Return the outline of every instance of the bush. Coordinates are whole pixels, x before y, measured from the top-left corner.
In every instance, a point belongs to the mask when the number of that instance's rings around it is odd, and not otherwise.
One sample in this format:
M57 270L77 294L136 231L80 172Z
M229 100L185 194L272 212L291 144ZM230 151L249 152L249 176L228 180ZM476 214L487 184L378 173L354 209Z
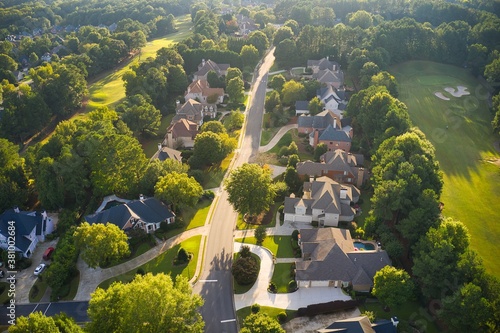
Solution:
M280 312L277 316L277 318L280 323L284 323L287 319L287 315L285 311Z
M289 152L289 150L287 146L284 146L280 148L278 155L278 157L287 156L288 156Z
M209 190L205 190L202 195L202 197L207 199L209 200L213 200L215 196L215 193L213 191Z
M178 250L177 257L177 264L183 264L189 261L189 255L187 251L183 248L182 247Z
M254 313L254 314L259 312L260 310L260 305L258 304L253 304L251 307L251 312Z
M143 268L138 268L136 272L137 275L145 275L145 272Z
M297 282L294 280L290 280L288 284L288 291L291 292L296 291L297 289Z
M254 237L255 235L257 245L261 245L267 236L266 228L262 225L255 229Z
M24 269L29 268L32 264L32 260L28 258L23 258L17 261L17 265L21 270Z
M311 224L313 227L318 227L318 221L312 221Z
M275 283L271 281L269 284L268 291L271 293L275 293L277 292L277 288Z
M362 316L366 316L371 321L369 322L374 322L376 318L375 315L376 314L372 311L365 311L361 313Z
M245 258L241 257L236 260L233 264L232 273L237 283L241 285L248 285L254 283L257 278L259 269L258 265L255 259L251 256Z
M298 232L298 230L294 230L292 233L291 238L292 236L292 240L297 241L298 241L299 230Z
M246 258L251 256L251 252L249 246L243 245L245 246L242 246L239 253L241 258Z

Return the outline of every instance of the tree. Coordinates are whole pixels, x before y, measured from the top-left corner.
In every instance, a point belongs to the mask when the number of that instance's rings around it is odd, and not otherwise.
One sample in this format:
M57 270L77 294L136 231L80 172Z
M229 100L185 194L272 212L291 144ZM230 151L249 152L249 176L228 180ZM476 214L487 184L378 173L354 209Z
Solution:
M308 107L309 109L309 114L314 116L315 115L323 111L324 105L318 97L314 97L309 103Z
M244 45L241 50L240 55L240 57L244 67L249 67L253 68L258 62L260 58L258 50L252 45Z
M18 205L24 205L28 198L28 191L29 187L28 178L25 169L25 161L19 155L17 146L5 139L0 138L0 212Z
M393 76L389 73L386 71L382 71L377 74L371 77L371 85L380 86L385 86L389 92L392 96L397 98L398 96L398 85L397 81L394 76Z
M292 80L287 82L283 85L282 94L282 103L289 106L294 105L297 100L303 100L306 98L306 94L304 85L296 81Z
M494 115L494 118L492 122L493 131L499 133L500 131L500 94L496 94L492 99L492 111Z
M373 62L369 61L369 62L364 63L360 71L359 75L361 80L361 84L362 88L366 88L370 86L371 80L372 77L380 72L380 69L378 65Z
M300 162L300 158L299 155L295 154L290 154L288 158L287 167L292 166L290 167L296 168L297 164L298 163Z
M203 332L204 323L198 309L203 303L202 297L192 293L191 287L187 279L181 275L177 276L174 283L170 276L162 273L155 275L149 273L145 275L137 275L132 282L125 284L120 282L112 284L107 290L99 288L91 295L88 311L90 321L86 328L89 333L114 332L143 332L147 333L164 332L188 332L199 333Z
M226 90L228 94L229 98L232 103L239 104L243 102L244 98L244 83L242 79L237 77L230 80L227 85Z
M224 182L228 195L228 200L232 205L236 211L243 215L247 214L251 216L257 215L264 211L267 211L272 203L275 196L275 190L272 184L271 174L269 169L264 169L256 164L245 164L240 167L232 171L229 176Z
M0 54L0 68L3 69L10 71L15 71L17 68L17 62L9 56L6 54Z
M29 316L21 316L16 319L16 324L9 326L8 332L11 333L83 333L84 331L76 324L74 320L63 313L57 314L52 317L47 317L39 311L31 313Z
M210 70L207 74L207 81L210 87L213 88L225 88L225 83L218 75L214 70Z
M262 245L263 242L267 236L267 234L265 226L261 225L254 231L254 236L256 239L257 246L258 245Z
M291 28L287 26L283 26L276 30L276 32L274 34L273 41L273 45L276 46L282 41L286 39L290 39L293 38L294 34L294 33Z
M224 122L224 126L226 127L227 131L233 131L239 129L241 129L243 125L245 117L241 112L235 111L231 111L229 115L227 115Z
M270 113L276 110L281 108L281 101L279 93L275 90L270 93L270 94L266 96L265 101L265 112Z
M255 314L251 314L245 318L242 330L241 329L240 333L285 333L285 330L281 326L277 320L262 312L259 312Z
M274 75L269 82L269 87L281 93L284 83L285 85L286 80L282 74L276 74L278 75Z
M289 165L286 169L284 176L284 180L287 185L290 192L297 193L302 185L302 182L295 168Z
M277 45L274 53L276 62L278 62L282 67L289 68L296 64L298 58L299 51L295 40L291 39L285 39Z
M232 264L232 273L237 283L241 285L246 285L253 284L258 276L259 270L259 266L255 259L251 256L243 257L245 256L241 256Z
M363 29L367 29L373 25L373 19L372 15L368 12L363 10L360 10L356 12L349 15L348 16L348 24L353 27L359 27Z
M320 161L320 157L328 151L328 147L323 143L319 143L314 150L314 160L318 162Z
M104 224L100 223L90 224L84 221L76 230L74 234L74 239L76 248L81 251L82 258L91 268L101 267L130 254L127 235L120 229L116 225L109 223Z
M219 121L218 121L212 120L214 121L210 121L203 123L200 129L200 132L207 132L209 131L218 134L222 133L226 133L226 130L222 123Z
M390 266L385 266L374 275L374 285L372 294L378 298L382 303L387 305L392 308L399 306L412 299L414 294L414 285L409 275L406 271Z
M190 177L186 174L180 174L176 172L171 172L164 176L160 177L155 187L155 196L161 200L172 204L175 210L187 206L195 206L199 199L203 193L203 189L199 183L192 177Z
M151 104L141 95L137 94L137 95L127 97L124 103L121 104L116 107L117 111L122 114L122 119L132 131L143 133L153 133L159 129L161 118L160 111Z
M240 69L236 67L229 67L225 78L226 82L226 85L228 85L229 81L234 78L238 78L243 79L243 75Z
M158 181L159 178L169 173L174 172L187 174L189 170L189 165L183 163L170 158L163 161L156 159L152 161L148 164L147 168L142 177L139 184L139 191L147 196L152 196L154 193L154 187Z
M269 42L267 36L262 32L257 30L250 33L247 40L247 43L254 46L258 51L260 56L262 56L269 46Z
M230 137L225 133L217 134L210 131L199 133L195 138L193 154L189 161L190 165L193 167L200 167L207 166L219 163L236 147L236 140Z
M500 58L498 58L493 60L490 64L486 65L484 72L484 75L489 83L496 84L500 81Z

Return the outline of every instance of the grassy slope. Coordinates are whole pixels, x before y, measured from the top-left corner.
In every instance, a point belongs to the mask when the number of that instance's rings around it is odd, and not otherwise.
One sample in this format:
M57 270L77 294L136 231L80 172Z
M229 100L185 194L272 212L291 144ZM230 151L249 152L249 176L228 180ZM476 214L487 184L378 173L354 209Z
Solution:
M122 79L123 74L136 64L143 61L149 57L155 57L156 51L163 47L168 47L186 38L191 32L189 29L192 25L189 14L176 18L176 25L178 32L148 42L146 46L141 49L141 54L136 57L125 66L117 71L116 70L100 80L89 86L89 100L86 111L90 111L101 106L111 106L115 105L125 97L125 90Z
M485 91L476 79L464 70L453 66L421 61L413 61L394 66L391 71L397 78L400 88L400 99L407 104L412 122L423 131L436 148L436 155L444 175L444 186L441 201L445 204L443 214L461 221L467 225L471 235L471 245L483 258L488 271L500 277L500 267L496 262L496 256L500 250L500 224L498 220L500 209L500 173L498 167L488 162L489 159L498 159L500 155L494 150L490 115L485 96ZM457 84L467 86L472 95L455 98L442 89L449 86L456 88ZM449 97L450 101L441 100L433 94L439 91Z

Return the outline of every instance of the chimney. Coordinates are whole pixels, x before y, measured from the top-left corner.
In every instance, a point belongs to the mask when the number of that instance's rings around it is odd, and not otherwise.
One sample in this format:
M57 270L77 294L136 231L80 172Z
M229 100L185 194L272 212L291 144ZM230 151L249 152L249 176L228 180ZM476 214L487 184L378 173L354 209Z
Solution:
M347 199L347 189L345 188L341 188L340 191L340 199Z
M315 130L314 135L313 147L316 148L316 147L319 142L318 143L319 136L319 132L316 128Z
M397 327L399 323L399 321L397 317L393 317L392 316L391 321L394 327Z
M45 220L46 220L48 216L45 210L44 209L41 213L41 215L44 221Z
M327 55L326 60L329 61L329 56L328 57Z
M205 59L202 59L202 68L204 66L206 62L205 63Z
M19 207L15 206L17 207L14 207L14 212L16 213L20 213Z
M364 178L365 172L364 168L358 168L357 179L356 185L359 189L363 184L364 182Z
M158 143L158 151L161 151L162 149L162 143Z
M334 118L334 124L333 125L334 129L337 129L337 120L338 119Z
M309 181L311 184L314 180L314 177L312 176L309 177Z
M142 201L145 199L144 195L142 194L139 195L139 200Z

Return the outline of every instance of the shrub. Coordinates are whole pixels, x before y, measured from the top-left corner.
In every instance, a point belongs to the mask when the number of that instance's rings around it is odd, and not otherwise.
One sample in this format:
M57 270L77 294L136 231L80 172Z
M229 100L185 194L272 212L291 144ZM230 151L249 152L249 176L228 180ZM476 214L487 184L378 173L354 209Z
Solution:
M251 307L251 312L254 313L258 313L260 310L260 305L256 303L257 304L253 304Z
M289 152L288 147L286 146L284 146L280 148L278 155L280 157L284 156L288 156Z
M295 230L293 231L291 236L294 241L298 241L298 239L299 231L297 230Z
M143 268L138 268L136 272L137 275L145 275L145 272Z
M362 316L366 316L371 321L369 322L374 322L376 318L374 312L372 311L365 311L361 313Z
M241 258L246 258L251 256L251 252L249 246L243 245L245 246L242 246L239 253Z
M257 245L261 245L267 236L266 228L262 225L255 229L254 237L255 235Z
M271 281L269 284L268 291L271 293L275 293L277 292L277 288L275 283Z
M291 292L296 291L297 289L297 282L294 280L290 280L288 284L288 291Z
M259 269L258 265L255 259L251 256L245 258L241 257L236 260L233 264L232 273L237 283L241 285L248 285L254 283L257 277Z
M209 190L205 190L202 195L202 197L207 199L209 200L213 200L215 196L215 193L213 191Z
M284 323L287 319L287 315L285 311L280 312L277 316L277 318L280 323Z
M179 264L183 264L189 261L189 255L187 251L183 248L182 247L178 250L177 257L177 263Z

